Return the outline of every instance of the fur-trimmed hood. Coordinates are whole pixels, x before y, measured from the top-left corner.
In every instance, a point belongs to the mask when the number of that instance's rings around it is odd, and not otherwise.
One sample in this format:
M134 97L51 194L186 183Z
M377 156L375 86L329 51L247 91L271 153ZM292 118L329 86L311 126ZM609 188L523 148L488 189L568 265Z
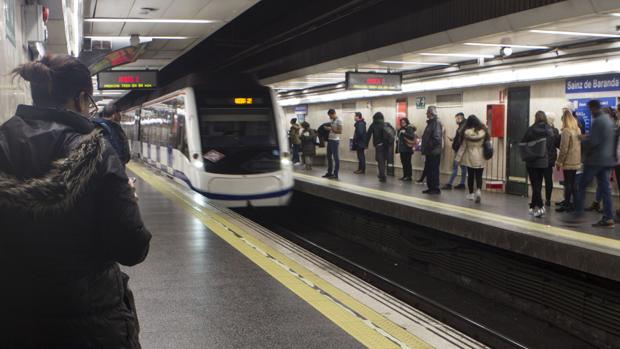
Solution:
M102 131L95 128L89 120L75 113L20 106L25 108L19 109L16 116L0 127L0 209L15 209L33 214L60 213L71 209L86 186L97 171L97 165L101 160L106 145ZM42 168L46 170L33 170Z

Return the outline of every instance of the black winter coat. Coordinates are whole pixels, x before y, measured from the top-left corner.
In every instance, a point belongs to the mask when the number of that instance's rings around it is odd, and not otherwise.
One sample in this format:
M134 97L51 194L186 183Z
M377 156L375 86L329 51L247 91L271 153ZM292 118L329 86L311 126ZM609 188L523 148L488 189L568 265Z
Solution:
M556 143L552 127L545 122L539 122L529 127L521 142L530 142L538 140L542 138L546 138L546 144L547 150L544 157L539 158L526 162L526 166L532 168L545 168L552 166L550 160L553 156L552 154L556 151Z
M385 145L386 139L384 132L385 122L382 120L378 121L373 121L373 122L368 129L365 136L365 144L367 148L370 141L372 137L373 144L376 148L379 145Z
M0 273L5 281L0 289L0 306L2 313L0 328L0 343L6 348L139 348L138 334L139 326L132 295L127 286L128 277L120 271L118 263L130 266L142 262L147 256L151 235L142 222L137 204L123 167L114 150L92 122L78 114L61 110L36 108L22 105L18 107L16 115L0 126L0 251Z
M443 134L442 126L436 116L434 118L427 120L427 125L423 133L422 138L421 148L422 154L427 155L440 155L442 150Z
M355 130L354 131L353 142L357 150L358 149L364 149L367 147L366 142L366 122L363 120L359 120L361 121L356 121L354 125Z

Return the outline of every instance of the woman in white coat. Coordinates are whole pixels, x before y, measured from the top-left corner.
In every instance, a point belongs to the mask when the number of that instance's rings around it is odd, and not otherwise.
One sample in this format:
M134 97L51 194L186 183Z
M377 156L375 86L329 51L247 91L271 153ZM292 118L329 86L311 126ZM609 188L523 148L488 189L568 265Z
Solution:
M469 193L466 198L480 204L481 199L482 177L484 168L486 161L484 157L484 143L488 136L488 132L485 125L474 115L470 115L467 119L463 132L462 139L462 143L456 156L456 160L459 164L467 167L468 171L468 185Z

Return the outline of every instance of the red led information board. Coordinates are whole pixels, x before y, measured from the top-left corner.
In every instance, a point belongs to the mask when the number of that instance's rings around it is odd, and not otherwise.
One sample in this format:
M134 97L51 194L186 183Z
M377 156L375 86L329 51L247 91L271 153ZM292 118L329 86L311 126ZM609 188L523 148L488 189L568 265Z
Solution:
M151 70L147 71L110 71L98 73L98 90L145 90L157 88L157 71Z
M346 72L346 88L349 90L360 90L358 89L366 90L389 91L401 91L402 87L402 75L394 73L372 73Z

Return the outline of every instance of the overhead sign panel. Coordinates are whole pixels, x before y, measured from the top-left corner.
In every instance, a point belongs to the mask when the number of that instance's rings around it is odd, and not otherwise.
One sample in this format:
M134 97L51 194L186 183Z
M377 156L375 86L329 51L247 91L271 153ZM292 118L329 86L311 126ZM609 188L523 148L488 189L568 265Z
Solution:
M584 77L570 78L566 80L566 93L602 92L613 91L620 91L620 74L608 74L602 75Z
M402 91L402 74L398 73L372 73L346 72L346 89L351 90L366 90L389 91Z
M158 87L157 82L157 71L151 70L147 71L110 71L98 73L98 90L143 90L154 89Z

